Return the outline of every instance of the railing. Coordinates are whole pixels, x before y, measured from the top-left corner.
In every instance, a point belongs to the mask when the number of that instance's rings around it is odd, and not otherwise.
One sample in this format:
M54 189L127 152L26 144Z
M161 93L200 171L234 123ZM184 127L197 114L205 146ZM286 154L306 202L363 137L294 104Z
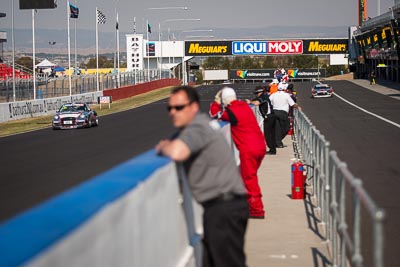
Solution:
M116 74L110 73L104 74L100 74L99 91L131 85L159 79L158 70L151 70L149 73L149 77L146 69L141 71L135 71ZM66 96L70 95L69 84L69 80L68 76L57 78L50 78L47 76L38 76L36 80L36 98L39 99ZM72 77L71 82L71 95L80 94L97 91L96 82L96 74L91 74L89 75L77 75ZM17 101L32 100L34 95L33 92L33 79L19 79L15 79L15 100ZM13 79L11 77L1 81L0 79L0 102L13 102ZM171 77L172 73L168 71L163 73L162 77Z
M324 237L330 246L332 253L332 266L364 266L363 261L367 256L362 249L367 247L373 251L372 255L373 267L384 267L384 228L383 221L386 213L378 207L363 187L360 179L354 177L348 169L346 164L339 159L336 152L330 150L330 144L305 115L300 111L295 110L295 120L293 137L296 158L306 164L308 177L311 173L311 183L307 183L308 188L312 189L311 194L316 203L316 209L321 221L320 225L325 229ZM362 225L371 226L372 241L363 243L361 237L361 221L366 222Z

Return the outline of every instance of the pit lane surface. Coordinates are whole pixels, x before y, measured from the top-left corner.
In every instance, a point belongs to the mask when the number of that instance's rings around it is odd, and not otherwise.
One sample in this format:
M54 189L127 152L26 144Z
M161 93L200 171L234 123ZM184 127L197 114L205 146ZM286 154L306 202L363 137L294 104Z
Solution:
M303 83L297 87L299 102L304 112L321 133L330 141L332 150L336 150L340 159L348 164L348 168L356 177L361 179L365 188L376 203L386 211L385 232L385 266L400 266L399 248L398 241L400 237L400 231L398 226L400 222L400 195L398 189L400 178L399 152L400 148L400 128L396 125L400 124L400 118L398 112L400 108L400 101L369 90L347 81L332 81L334 92L343 98L372 113L391 121L394 125L362 111L337 97L329 98L313 99L309 97L310 93L311 83ZM371 239L373 233L364 231L369 227L366 220L362 220L363 234L363 242ZM364 261L365 266L373 266L368 257Z
M168 137L173 131L163 100L146 106L100 118L100 126L89 129L58 131L47 129L9 137L0 138L0 159L1 165L0 188L0 220L5 220L100 173L105 171L153 147L162 138ZM337 97L320 99L310 99L311 83L294 83L298 93L299 103L306 114L331 143L331 149L336 150L340 159L348 163L349 168L352 173L363 180L364 186L379 206L385 208L387 213L385 246L390 264L386 266L399 266L397 251L397 241L400 237L400 231L397 226L400 222L400 194L396 191L400 176L399 154L400 144L400 129L363 112L344 102ZM400 102L391 98L368 90L346 81L333 81L334 90L341 96L366 109L399 124L398 113ZM203 110L208 110L208 105L219 88L218 86L199 87ZM234 84L240 99L253 97L254 84Z

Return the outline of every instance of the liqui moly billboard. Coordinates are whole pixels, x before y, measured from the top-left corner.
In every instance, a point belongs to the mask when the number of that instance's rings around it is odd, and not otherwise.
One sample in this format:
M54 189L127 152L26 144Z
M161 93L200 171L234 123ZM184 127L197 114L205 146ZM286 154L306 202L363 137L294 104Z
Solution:
M284 41L268 41L268 54L302 54L303 52L303 41L301 40L286 40Z
M283 41L244 41L232 42L232 55L257 55L278 54L303 54L303 40L285 40Z

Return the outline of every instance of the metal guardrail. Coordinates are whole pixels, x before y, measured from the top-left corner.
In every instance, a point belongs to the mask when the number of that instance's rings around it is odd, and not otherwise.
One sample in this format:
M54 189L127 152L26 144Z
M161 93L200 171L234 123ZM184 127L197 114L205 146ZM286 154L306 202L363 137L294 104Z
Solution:
M355 177L347 168L347 164L339 159L336 152L330 150L330 144L303 112L295 110L294 117L295 117L293 141L295 153L295 157L306 165L308 174L311 174L311 183L307 182L308 187L311 187L311 196L315 199L317 212L320 216L321 225L325 230L323 234L332 251L332 266L354 266L361 267L366 256L362 250L362 246L370 246L373 252L373 267L384 267L384 223L385 213L383 209L379 208L363 187L361 180ZM361 223L364 219L366 223L362 226L371 225L372 244L363 243L361 237ZM362 217L362 210L367 212ZM350 224L347 220L352 220Z

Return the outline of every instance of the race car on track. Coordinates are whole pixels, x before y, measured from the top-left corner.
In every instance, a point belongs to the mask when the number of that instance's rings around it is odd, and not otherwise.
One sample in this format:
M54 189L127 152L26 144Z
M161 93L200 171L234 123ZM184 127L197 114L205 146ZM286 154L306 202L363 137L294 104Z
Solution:
M96 111L90 109L89 105L85 103L66 103L61 106L52 119L52 126L54 130L59 129L65 129L84 128L94 126L98 126L99 123Z
M311 97L313 98L332 97L333 95L333 88L332 86L328 84L318 83L313 86L311 90Z

